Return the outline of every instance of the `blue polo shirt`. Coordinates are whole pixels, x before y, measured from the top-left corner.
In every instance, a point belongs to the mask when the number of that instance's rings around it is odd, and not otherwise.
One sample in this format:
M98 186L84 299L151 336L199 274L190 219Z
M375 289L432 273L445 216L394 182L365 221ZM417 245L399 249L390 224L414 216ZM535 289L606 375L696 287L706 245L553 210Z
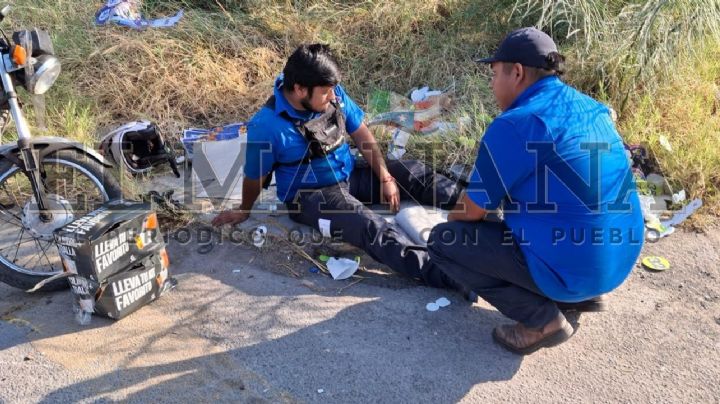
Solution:
M608 292L620 285L628 275L639 255L644 240L644 224L635 185L621 139L613 124L607 107L562 82L559 78L552 76L540 80L525 90L510 107L492 122L482 139L467 195L478 205L488 210L496 209L504 202L505 222L524 255L533 279L544 294L557 301L576 302Z
M254 180L269 174L275 162L289 163L304 159L309 144L304 136L297 130L293 123L280 115L284 112L294 119L305 121L315 118L322 114L306 111L298 111L291 106L282 94L282 74L276 81L274 89L275 102L274 109L265 106L256 113L248 123L246 157L244 169L244 175ZM294 166L279 166L275 172L278 198L282 201L291 201L299 189L313 189L331 185L347 180L354 167L354 158L349 151L349 145L346 143L323 158L312 159L310 163ZM349 135L356 131L362 123L365 114L346 93L339 84L335 89L335 94L346 121L346 129Z

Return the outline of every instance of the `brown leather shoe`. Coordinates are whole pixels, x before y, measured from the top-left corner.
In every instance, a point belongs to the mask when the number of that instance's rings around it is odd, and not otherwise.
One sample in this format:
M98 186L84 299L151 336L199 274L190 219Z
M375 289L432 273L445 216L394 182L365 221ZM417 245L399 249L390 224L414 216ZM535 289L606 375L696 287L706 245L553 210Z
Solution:
M607 299L605 295L601 295L584 301L573 303L556 302L557 307L564 312L602 312L607 310Z
M497 327L493 330L493 339L502 346L512 352L522 355L530 354L542 348L558 345L566 341L573 335L574 331L572 327L567 321L563 314L559 313L557 317L544 326L538 329L529 328L519 323L512 325L504 325Z

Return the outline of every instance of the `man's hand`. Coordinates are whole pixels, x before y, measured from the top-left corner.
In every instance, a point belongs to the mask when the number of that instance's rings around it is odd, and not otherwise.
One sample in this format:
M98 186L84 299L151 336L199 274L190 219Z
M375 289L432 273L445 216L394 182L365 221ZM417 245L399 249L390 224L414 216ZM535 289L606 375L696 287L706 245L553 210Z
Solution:
M216 227L219 227L223 225L228 224L233 225L241 223L245 221L250 217L250 213L246 211L231 210L227 210L220 213L212 220L211 224Z
M381 203L388 203L392 212L396 214L399 210L400 198L400 194L399 189L394 179L391 178L385 182L381 182Z

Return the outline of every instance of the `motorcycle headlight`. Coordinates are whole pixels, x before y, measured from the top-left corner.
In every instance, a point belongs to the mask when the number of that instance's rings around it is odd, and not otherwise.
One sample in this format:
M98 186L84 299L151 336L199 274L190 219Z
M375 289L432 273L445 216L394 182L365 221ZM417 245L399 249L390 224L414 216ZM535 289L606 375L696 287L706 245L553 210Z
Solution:
M54 56L45 54L37 57L34 67L34 74L29 78L25 79L26 89L31 93L38 95L44 94L55 82L61 71L61 65L59 60Z

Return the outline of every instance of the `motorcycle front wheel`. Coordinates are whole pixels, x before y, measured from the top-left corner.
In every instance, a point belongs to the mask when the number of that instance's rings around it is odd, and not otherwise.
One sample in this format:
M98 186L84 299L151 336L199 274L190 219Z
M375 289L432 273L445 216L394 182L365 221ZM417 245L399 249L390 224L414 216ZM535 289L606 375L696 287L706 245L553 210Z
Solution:
M62 150L45 157L41 163L44 170L43 180L52 217L49 221L41 219L29 179L18 166L7 160L0 161L0 281L21 289L30 289L39 282L63 271L61 260L53 238L53 231L98 208L105 202L121 197L121 190L117 181L108 170L90 157L75 150ZM45 286L42 290L57 290L67 287L67 280L61 279Z

